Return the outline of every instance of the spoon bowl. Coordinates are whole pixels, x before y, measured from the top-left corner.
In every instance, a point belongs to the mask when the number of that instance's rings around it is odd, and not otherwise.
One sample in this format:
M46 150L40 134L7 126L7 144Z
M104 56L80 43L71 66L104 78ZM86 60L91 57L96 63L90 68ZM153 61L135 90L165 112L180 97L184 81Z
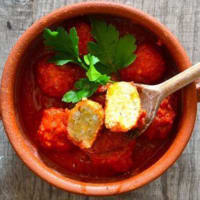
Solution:
M162 100L161 98L161 94L158 85L153 86L149 85L141 84L133 84L138 88L139 92L142 106L143 111L144 109L146 113L145 124L142 129L138 130L136 136L139 136L146 131L152 122L155 117L160 104Z

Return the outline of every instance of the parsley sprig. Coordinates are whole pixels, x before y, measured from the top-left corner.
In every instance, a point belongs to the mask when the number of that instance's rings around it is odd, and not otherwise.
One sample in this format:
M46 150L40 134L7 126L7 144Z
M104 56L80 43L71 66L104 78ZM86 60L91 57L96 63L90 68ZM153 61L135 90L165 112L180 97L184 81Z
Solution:
M111 72L117 72L118 70L128 66L129 65L135 60L136 56L136 55L132 53L136 50L135 39L132 35L128 34L120 38L119 33L113 25L109 24L109 25L102 21L97 20L93 19L92 21L91 19L92 30L92 34L96 42L89 42L88 46L89 48L89 52L98 58L102 64L110 68Z
M46 28L44 31L43 35L44 39L44 43L46 46L51 48L55 53L55 55L50 60L50 62L52 62L59 66L61 66L70 62L78 64L86 70L88 69L82 61L80 57L79 56L79 51L78 44L79 40L76 29L74 27L70 29L69 33L63 28L62 27L58 27L56 31L51 31L50 29Z
M79 80L75 83L75 86L76 90L72 90L66 93L65 94L62 99L62 101L66 102L70 102L75 103L81 101L81 99L85 97L89 97L93 95L93 94L97 89L99 85L98 83L89 81L89 79L87 78L83 78Z
M73 26L68 33L64 28L60 27L55 31L51 31L50 29L45 29L43 34L44 40L44 44L55 52L55 55L49 60L59 66L69 63L75 63L79 65L86 70L86 78L79 79L75 84L75 90L68 91L63 97L61 101L75 103L79 101L83 98L92 96L99 86L100 85L104 85L111 81L110 74L130 65L136 58L135 54L133 54L136 49L135 38L131 35L126 35L120 38L119 33L113 25L107 24L103 21L92 19L91 22L92 28L92 32L93 38L97 41L88 43L89 54L84 55L82 59L79 55L79 50L78 46L79 38L76 30Z

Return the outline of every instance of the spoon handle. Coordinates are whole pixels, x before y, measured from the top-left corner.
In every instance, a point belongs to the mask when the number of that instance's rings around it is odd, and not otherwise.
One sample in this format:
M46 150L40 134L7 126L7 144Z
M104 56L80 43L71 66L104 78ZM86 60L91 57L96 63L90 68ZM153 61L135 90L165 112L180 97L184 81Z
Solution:
M158 85L157 85L161 93L162 97L163 98L164 98L180 89L189 84L195 80L199 78L200 78L200 63L198 63L196 64L173 77L162 83Z

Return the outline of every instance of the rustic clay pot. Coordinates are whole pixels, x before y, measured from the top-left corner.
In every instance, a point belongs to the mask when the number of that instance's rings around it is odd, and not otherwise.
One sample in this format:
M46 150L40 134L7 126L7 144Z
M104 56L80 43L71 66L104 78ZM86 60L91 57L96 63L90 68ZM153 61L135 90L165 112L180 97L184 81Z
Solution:
M196 91L195 84L192 84L185 88L182 93L182 112L180 118L180 122L177 134L171 145L164 155L154 164L150 167L137 175L127 178L123 180L106 183L88 183L75 180L64 176L60 173L50 168L41 160L37 154L37 149L31 143L23 132L18 119L16 105L17 101L15 98L15 82L22 58L31 42L42 32L44 28L70 18L87 14L110 14L128 18L146 27L159 36L173 57L180 71L181 71L189 67L191 63L186 53L181 45L178 41L166 27L161 24L155 19L139 10L118 4L101 2L86 2L64 7L53 12L36 22L21 36L12 50L5 65L2 78L1 87L1 114L5 130L13 147L18 155L29 168L40 177L56 187L72 192L87 195L111 195L125 192L136 189L143 186L158 177L170 167L178 158L184 149L192 133L193 127L195 122L197 106Z

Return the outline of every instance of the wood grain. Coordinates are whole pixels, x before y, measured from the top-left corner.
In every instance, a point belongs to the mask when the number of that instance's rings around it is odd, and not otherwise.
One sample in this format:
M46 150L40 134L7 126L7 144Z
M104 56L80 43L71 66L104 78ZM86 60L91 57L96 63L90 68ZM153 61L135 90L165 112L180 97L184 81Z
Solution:
M197 108L199 110L196 124L192 138L184 152L177 162L162 176L150 184L136 191L117 196L101 198L93 197L87 197L64 192L51 186L37 177L25 167L15 154L10 145L6 137L1 122L0 130L0 200L96 200L98 199L107 200L121 199L128 200L138 199L143 200L200 200L200 136L199 132L200 126L200 107ZM155 17L167 26L179 39L187 51L194 64L199 61L200 51L200 4L199 0L123 0L113 0L119 2L141 9ZM20 35L37 19L56 8L80 1L74 0L0 0L0 73L2 72L3 66L10 50Z

